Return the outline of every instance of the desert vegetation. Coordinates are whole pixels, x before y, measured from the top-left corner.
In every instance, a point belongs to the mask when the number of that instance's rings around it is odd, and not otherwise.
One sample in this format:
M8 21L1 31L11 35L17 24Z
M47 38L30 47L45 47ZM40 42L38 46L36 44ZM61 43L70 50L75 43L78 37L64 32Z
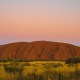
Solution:
M73 58L75 59L69 59L65 61L35 61L21 62L14 60L16 59L11 59L10 61L6 62L0 62L0 80L80 80L80 64L79 62L75 63L75 60L79 59L78 60L80 59L78 57L77 59ZM70 60L73 62L68 62Z
M80 57L76 57L78 58L70 58L65 61L67 65L68 64L76 64L80 63Z

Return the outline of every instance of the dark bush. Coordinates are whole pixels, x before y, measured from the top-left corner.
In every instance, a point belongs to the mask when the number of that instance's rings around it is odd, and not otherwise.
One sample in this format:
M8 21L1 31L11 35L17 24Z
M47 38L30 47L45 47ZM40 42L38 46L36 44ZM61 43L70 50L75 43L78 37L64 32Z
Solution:
M68 64L75 64L80 63L80 58L70 58L66 60L65 63Z

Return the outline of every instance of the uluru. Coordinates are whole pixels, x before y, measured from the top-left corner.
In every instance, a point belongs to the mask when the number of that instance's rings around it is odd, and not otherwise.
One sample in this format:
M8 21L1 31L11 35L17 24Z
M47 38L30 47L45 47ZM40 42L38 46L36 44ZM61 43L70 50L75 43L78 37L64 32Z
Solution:
M33 60L65 60L69 58L76 57L80 57L80 47L72 45L73 44L63 43L57 42L43 41L36 41L32 42L19 42L11 43L3 45L0 46L0 59L4 59L11 58L18 59Z

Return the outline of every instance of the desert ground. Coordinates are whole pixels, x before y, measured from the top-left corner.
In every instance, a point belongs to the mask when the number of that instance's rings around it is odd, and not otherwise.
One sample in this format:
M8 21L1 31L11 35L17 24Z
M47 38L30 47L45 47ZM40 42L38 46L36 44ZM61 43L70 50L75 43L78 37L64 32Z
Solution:
M66 64L65 61L38 61L22 62L17 62L13 61L15 62L0 62L0 80L80 80L80 66L79 62L78 64Z

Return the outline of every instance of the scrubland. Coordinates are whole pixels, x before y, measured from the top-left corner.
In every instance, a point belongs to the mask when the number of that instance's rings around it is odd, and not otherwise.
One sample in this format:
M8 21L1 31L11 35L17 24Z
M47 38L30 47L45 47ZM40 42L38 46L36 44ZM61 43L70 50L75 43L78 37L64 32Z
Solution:
M0 62L0 80L80 80L80 64L66 64L65 61L33 61L31 62Z

